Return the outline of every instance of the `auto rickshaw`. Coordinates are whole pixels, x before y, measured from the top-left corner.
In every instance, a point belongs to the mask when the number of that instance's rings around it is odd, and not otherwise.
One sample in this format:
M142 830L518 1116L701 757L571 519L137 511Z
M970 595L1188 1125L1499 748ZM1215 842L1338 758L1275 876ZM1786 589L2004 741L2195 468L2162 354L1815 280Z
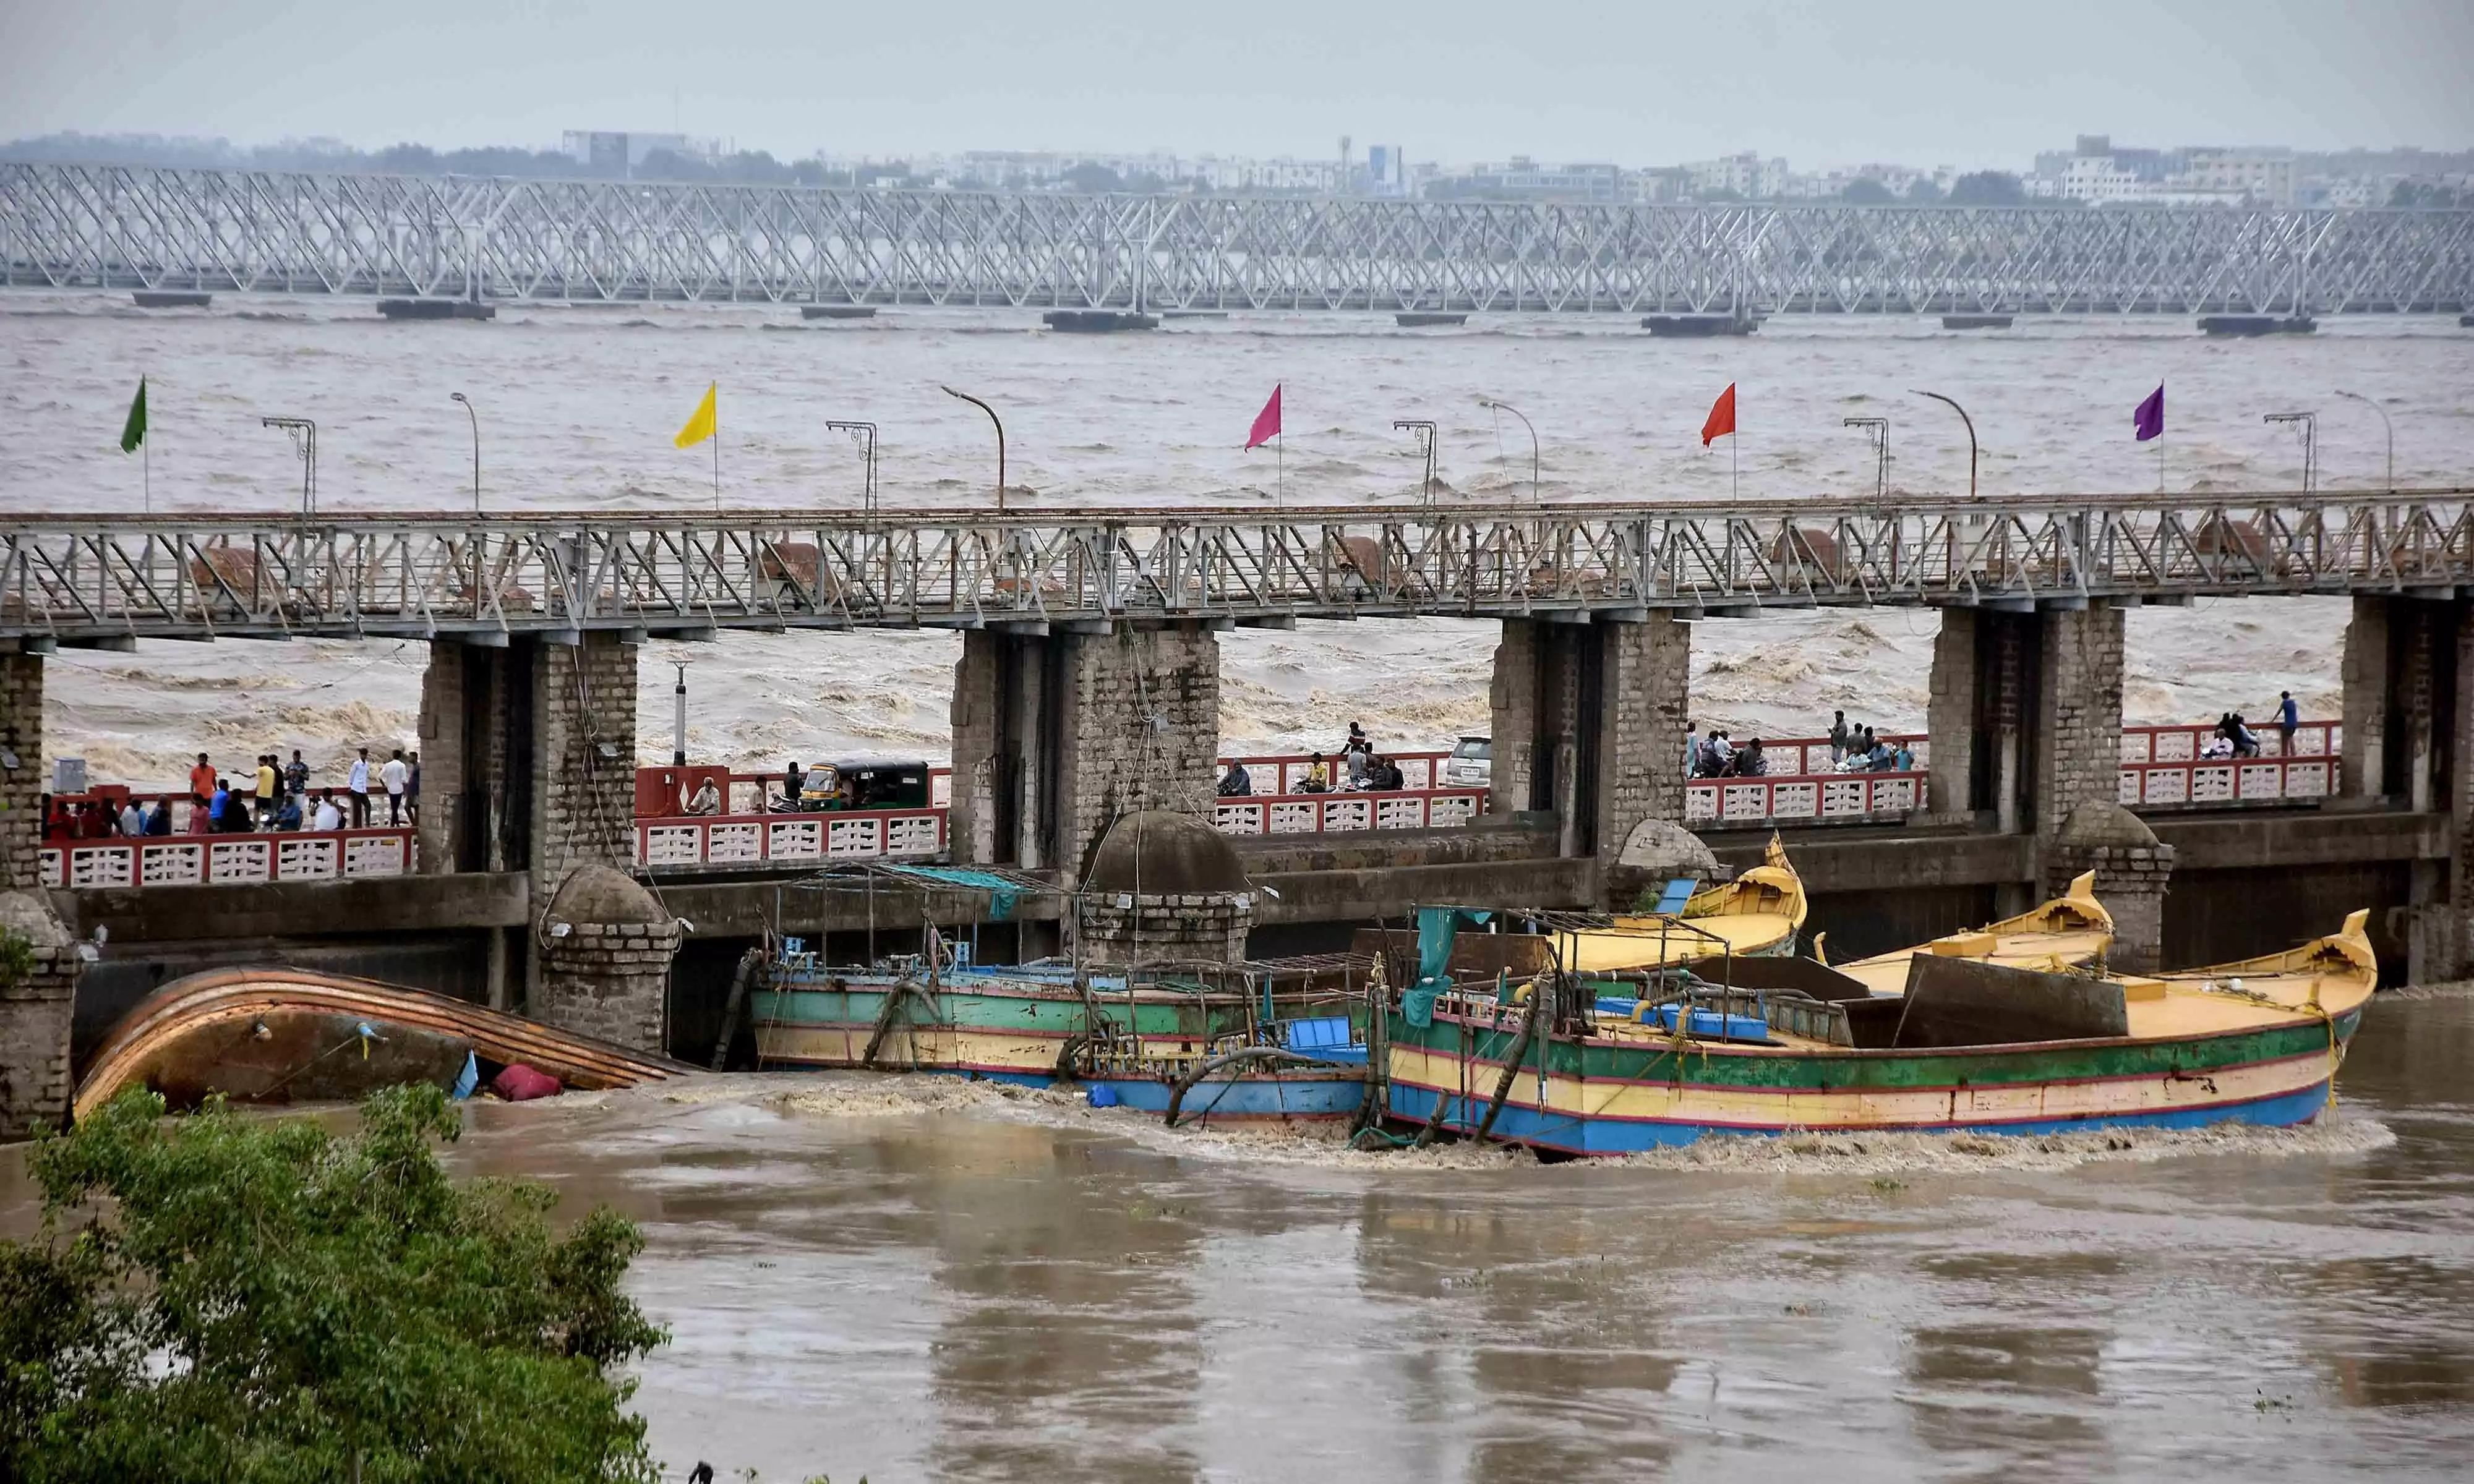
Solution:
M892 761L869 759L817 764L808 768L800 789L797 807L804 811L839 811L923 808L930 806L930 768L924 761Z

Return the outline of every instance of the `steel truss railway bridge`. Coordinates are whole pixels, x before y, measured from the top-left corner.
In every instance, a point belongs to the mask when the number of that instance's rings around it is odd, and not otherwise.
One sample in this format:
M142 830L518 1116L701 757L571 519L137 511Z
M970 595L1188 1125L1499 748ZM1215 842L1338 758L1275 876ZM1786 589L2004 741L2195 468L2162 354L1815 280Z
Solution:
M717 629L920 627L1091 633L1128 623L1285 626L1301 617L1455 615L1621 623L1661 609L1714 617L1819 606L1904 605L2028 610L2186 601L2203 595L2371 593L2449 598L2474 586L2474 491L2425 491L1754 504L1368 507L1267 512L1053 510L1007 514L746 511L693 516L629 514L268 517L26 515L0 516L0 647L38 652L61 645L125 647L143 637L449 636L489 645L519 634L572 642L587 630L703 637Z
M1805 205L1601 205L831 189L0 163L0 285L174 289L297 294L466 296L537 301L691 301L1195 309L1870 313L2328 313L2460 311L2474 307L2474 212Z

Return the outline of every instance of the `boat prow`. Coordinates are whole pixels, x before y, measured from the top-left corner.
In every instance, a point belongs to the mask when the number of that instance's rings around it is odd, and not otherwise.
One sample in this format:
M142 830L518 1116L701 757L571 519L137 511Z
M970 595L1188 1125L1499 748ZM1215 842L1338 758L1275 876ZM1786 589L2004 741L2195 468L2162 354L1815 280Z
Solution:
M2080 969L2099 962L2111 946L2116 930L2112 916L2094 896L2095 874L2092 871L2073 879L2062 894L2026 912L1971 930L1948 934L1929 942L1836 966L1840 971L1861 981L1876 994L1903 994L1908 978L1909 961L1919 956L1967 959L2010 968L2050 971Z
M1729 880L1696 890L1674 915L1617 916L1609 930L1576 929L1564 937L1564 963L1577 972L1612 972L1683 965L1724 956L1764 956L1792 953L1808 910L1806 889L1777 834L1772 835L1762 863Z

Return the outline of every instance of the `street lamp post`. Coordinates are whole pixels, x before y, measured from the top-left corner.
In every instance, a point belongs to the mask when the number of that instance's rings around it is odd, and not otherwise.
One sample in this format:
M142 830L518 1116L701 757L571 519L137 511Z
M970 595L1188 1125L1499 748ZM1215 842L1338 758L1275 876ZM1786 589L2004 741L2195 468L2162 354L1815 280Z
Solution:
M2362 402L2379 415L2383 423L2386 440L2386 490L2392 494L2395 490L2393 427L2389 416L2378 402L2358 393L2340 390L2336 394L2339 397Z
M1434 497L1436 481L1436 437L1437 425L1433 420L1414 419L1395 419L1393 424L1394 429L1411 431L1419 438L1424 457L1424 479L1421 488L1421 502L1431 509Z
M1539 464L1539 443L1534 426L1518 409L1499 400L1481 398L1482 404L1492 409L1510 413L1520 420L1528 432L1532 446L1532 485L1533 505L1542 505L1540 490Z
M471 422L473 463L473 488L475 514L482 511L480 448L477 428L477 414L473 404L466 395L459 391L450 394L451 400L464 406Z
M261 418L261 426L279 428L286 431L303 467L303 512L304 518L316 515L316 425L314 420L303 418L271 416Z
M2295 411L2263 415L2264 423L2295 426L2300 428L2303 443L2302 493L2309 494L2314 491L2316 484L2316 412Z
M863 454L863 513L872 515L876 513L878 500L876 440L878 428L876 423L864 421L829 420L826 425L831 430L847 432Z
M1877 501L1886 500L1886 472L1890 420L1885 417L1849 417L1842 419L1842 426L1862 428L1877 452Z
M977 406L988 416L996 429L998 460L997 482L997 513L1002 515L1006 513L1007 489L1006 484L1006 443L1002 422L994 409L982 399L948 386L940 387L949 395Z
M1961 405L1953 399L1939 393L1911 389L1912 394L1925 396L1945 403L1958 413L1966 426L1971 444L1970 477L1970 496L1973 500L1977 494L1977 475L1979 452L1977 435L1972 419Z

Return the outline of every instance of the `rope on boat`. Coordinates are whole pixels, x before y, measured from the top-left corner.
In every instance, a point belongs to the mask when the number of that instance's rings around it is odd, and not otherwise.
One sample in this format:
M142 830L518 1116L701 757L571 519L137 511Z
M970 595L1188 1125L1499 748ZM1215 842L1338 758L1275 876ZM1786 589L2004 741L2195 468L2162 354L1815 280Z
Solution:
M928 1008L930 1024L934 1022L936 1007L925 989L917 980L905 976L888 990L873 1028L871 1038L861 1058L862 1066L873 1066L884 1042L889 1035L901 1007L912 996L917 996Z
M1183 1100L1187 1092L1215 1071L1245 1062L1268 1062L1322 1066L1351 1065L1270 1046L1242 1048L1208 1059L1182 1076L1173 1085L1165 1114L1165 1125L1172 1128L1177 1124Z
M2301 1005L2292 1005L2252 990L2203 982L2197 992L2232 998L2281 1013L2303 1012L2317 1017L2326 1029L2328 1046L2328 1067L2326 1108L2333 1110L2337 1105L2336 1077L2341 1064L2343 1049L2338 1039L2335 1016L2318 1002L2318 982L2315 977L2310 995Z
M1536 1031L1541 1013L1540 1001L1544 996L1533 995L1529 1012L1524 1017L1521 1030L1513 1047L1506 1055L1504 1067L1487 1110L1471 1137L1482 1139L1489 1137L1521 1067L1522 1061ZM1545 1112L1541 1092L1541 1118Z

